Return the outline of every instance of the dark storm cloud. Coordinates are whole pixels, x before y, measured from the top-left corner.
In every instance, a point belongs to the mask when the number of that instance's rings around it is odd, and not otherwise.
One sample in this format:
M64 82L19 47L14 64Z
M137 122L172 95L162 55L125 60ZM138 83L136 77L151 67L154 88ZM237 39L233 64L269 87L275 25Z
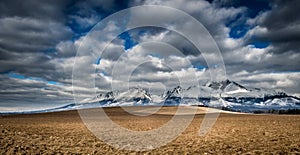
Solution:
M68 77L66 73L65 73L60 69L58 64L57 64L43 53L14 53L14 55L9 57L11 58L7 60L1 60L0 63L0 67L1 65L0 71L1 73L14 72L30 77L38 77L54 81L61 81L64 77Z
M20 103L20 100L23 104L30 103L36 103L41 104L46 103L50 100L55 103L59 102L63 103L67 100L71 101L70 100L72 93L71 91L61 91L64 89L58 88L61 86L56 86L50 85L43 81L36 80L30 79L26 79L10 78L5 75L0 75L0 79L1 81L5 81L5 84L1 84L0 87L0 103L4 104L13 103Z
M271 30L275 30L287 27L288 26L293 25L300 24L300 18L299 13L300 5L300 1L296 0L288 0L290 1L282 0L275 0L273 4L272 3L272 8L271 12L267 14L263 21L262 20L261 25L270 29Z
M248 37L248 42L255 42L259 41L271 43L275 48L270 51L277 54L287 52L299 53L300 46L299 41L300 43L300 18L299 14L300 6L300 1L296 0L287 1L281 0L276 0L270 5L272 6L271 10L266 12L262 13L256 17L255 22L259 27L254 28L252 32Z
M66 18L64 12L65 6L66 8L70 1L36 1L32 0L26 1L13 1L5 0L0 2L0 56L1 72L17 72L23 75L55 79L54 74L62 74L55 72L56 70L55 64L51 63L51 56L55 50L56 44L63 40L67 40L71 38L73 33L69 27L65 26Z
M1 27L0 32L1 38L0 43L0 47L5 50L13 52L39 52L46 51L50 49L62 40L70 39L72 33L70 29L66 27L61 23L54 21L45 21L28 17L24 18L20 17L4 17L0 19L0 23Z
M65 20L64 9L70 2L69 0L64 1L56 0L52 1L42 0L29 0L25 1L21 0L2 0L0 3L0 16L1 18L9 16L10 17L19 17L24 18L31 17L37 19L43 20L58 21L63 21Z
M5 0L0 2L0 34L1 38L0 42L0 46L2 50L6 50L10 52L37 52L46 51L52 48L60 41L63 40L70 39L72 33L70 28L64 26L66 19L64 12L65 7L71 2L67 1L40 1L36 0L22 1L21 0L13 1Z
M50 100L54 102L69 102L72 97L69 80L71 76L70 68L68 63L72 64L72 61L63 61L59 60L64 56L72 56L71 51L73 46L66 46L64 47L70 51L58 51L62 46L55 47L62 41L70 40L73 34L72 29L66 26L67 20L67 16L65 13L70 4L70 1L56 1L32 0L24 1L18 0L14 1L6 0L2 0L0 3L0 69L1 82L0 87L1 88L0 97L1 103L13 102L18 103L22 102L23 103L29 102L44 103ZM10 77L10 73L15 73L29 79L20 79ZM61 86L51 85L46 81L56 81L64 83ZM58 58L55 53L56 53L60 53Z
M174 31L171 31L163 28L153 27L146 27L142 28L138 28L130 31L129 32L137 41L137 42L145 40L150 41L155 41L164 42L174 47L180 51L181 51L182 54L187 56L189 55L193 55L195 56L201 54L199 50L188 40L185 37ZM166 54L167 55L178 55L174 52ZM151 47L158 52L159 52L159 49L156 49L155 47ZM140 33L140 32L144 32L145 33ZM163 37L158 37L161 36Z
M266 0L253 0L249 1L241 0L213 0L212 3L220 7L243 7L247 8L247 10L246 15L252 18L258 15L259 13L270 9L270 1Z

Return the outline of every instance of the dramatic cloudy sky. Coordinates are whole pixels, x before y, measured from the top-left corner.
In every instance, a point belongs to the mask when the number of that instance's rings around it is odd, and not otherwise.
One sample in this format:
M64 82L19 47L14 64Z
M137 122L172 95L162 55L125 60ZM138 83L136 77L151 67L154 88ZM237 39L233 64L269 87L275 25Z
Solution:
M58 104L73 102L73 89L81 94L83 98L95 91L99 92L109 90L112 83L122 89L128 85L142 87L157 92L174 87L180 82L184 85L189 85L192 77L201 83L209 82L210 78L210 69L206 62L212 60L217 56L208 54L205 59L190 41L176 32L164 28L146 27L137 28L123 33L116 37L111 34L119 28L115 21L109 22L107 26L99 30L101 34L89 31L101 20L116 12L130 7L144 5L158 5L176 8L189 14L203 24L216 42L221 52L226 69L227 77L243 85L249 86L283 90L292 95L300 96L300 18L299 14L300 6L300 0L254 0L250 1L236 0L217 0L199 1L171 0L173 1L159 0L114 1L108 0L77 1L9 0L1 0L0 7L0 106L5 108L18 104L38 106L43 103ZM77 49L97 51L97 46L103 44L101 36L110 36L112 40L102 53L86 56L88 52L79 54L75 58ZM75 59L77 67L83 74L82 81L76 81L80 85L72 86L72 72ZM169 27L183 27L189 22L184 19L178 19ZM90 90L85 85L95 78L95 90ZM89 67L97 70L88 76L85 72ZM165 17L174 18L174 15L158 10ZM130 77L122 77L130 72ZM205 39L199 40L205 45ZM129 18L124 16L123 20ZM194 29L190 28L192 34ZM157 19L153 15L153 20ZM93 49L89 48L93 45Z

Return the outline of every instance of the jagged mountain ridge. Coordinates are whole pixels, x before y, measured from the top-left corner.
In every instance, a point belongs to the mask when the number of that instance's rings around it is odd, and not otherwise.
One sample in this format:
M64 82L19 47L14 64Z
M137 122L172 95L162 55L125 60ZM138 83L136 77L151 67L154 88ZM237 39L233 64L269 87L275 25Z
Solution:
M163 93L159 96L150 94L148 91L141 88L131 88L125 92L113 91L101 93L92 99L87 99L82 102L83 103L99 102L102 105L108 106L111 105L122 105L128 103L134 103L131 105L149 105L150 103L154 104L175 105L183 104L188 105L200 105L214 107L225 107L230 108L234 110L245 111L249 111L258 109L273 108L279 109L282 108L300 108L300 100L298 97L290 96L283 92L277 92L277 91L260 88L252 88L243 86L234 81L227 80L218 82L214 81L201 86L191 86L187 88L182 88L180 85L174 88Z
M242 89L247 90L247 88L233 81L231 81L227 79L228 80L222 81L218 81L220 82L216 81L210 82L206 84L206 86L211 87L211 88L216 90L220 90L224 91L228 86L232 85Z
M90 99L86 99L80 102L81 103L89 103L98 102L102 104L108 104L118 102L122 103L123 102L140 102L147 103L152 101L152 98L149 92L141 88L131 88L128 90L123 92L115 91L104 92L100 93L95 97Z

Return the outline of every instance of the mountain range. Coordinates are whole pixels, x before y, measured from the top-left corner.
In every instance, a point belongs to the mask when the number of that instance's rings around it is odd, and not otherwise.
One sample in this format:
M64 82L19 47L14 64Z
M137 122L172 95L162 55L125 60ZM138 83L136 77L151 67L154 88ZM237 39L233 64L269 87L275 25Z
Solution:
M144 89L135 87L123 92L117 91L112 91L100 93L96 96L92 98L86 99L80 102L80 104L94 103L98 103L102 106L115 106L132 105L136 106L145 105L163 105L167 106L186 105L192 105L213 107L236 111L251 112L261 110L277 110L296 109L300 109L300 100L298 97L289 95L284 92L261 88L254 88L246 87L230 80L226 80L224 81L215 81L207 83L204 85L196 86L192 86L185 88L178 86L170 90L164 92L160 95L154 95Z

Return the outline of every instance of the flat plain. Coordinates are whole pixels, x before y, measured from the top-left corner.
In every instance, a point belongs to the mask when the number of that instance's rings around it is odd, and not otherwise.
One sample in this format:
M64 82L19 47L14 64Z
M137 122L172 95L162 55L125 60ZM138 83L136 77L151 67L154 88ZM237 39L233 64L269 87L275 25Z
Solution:
M192 122L181 135L171 142L164 146L152 150L144 151L133 151L116 149L100 140L88 130L82 121L77 111L71 111L36 114L10 115L4 115L0 116L0 124L1 128L0 137L0 154L99 154L300 154L300 115L262 115L229 113L221 113L216 122L209 132L203 136L198 135L201 123L204 117L205 108L199 108ZM159 111L152 115L146 116L136 116L128 113L121 108L117 107L113 108L104 108L107 115L115 122L124 127L132 130L143 131L160 127L170 120L173 116L172 114L176 111L176 107L164 107Z

